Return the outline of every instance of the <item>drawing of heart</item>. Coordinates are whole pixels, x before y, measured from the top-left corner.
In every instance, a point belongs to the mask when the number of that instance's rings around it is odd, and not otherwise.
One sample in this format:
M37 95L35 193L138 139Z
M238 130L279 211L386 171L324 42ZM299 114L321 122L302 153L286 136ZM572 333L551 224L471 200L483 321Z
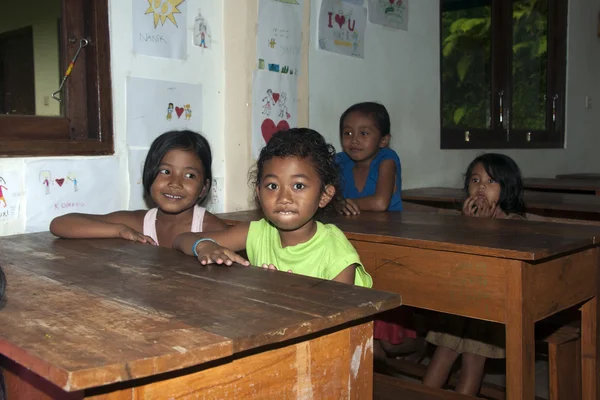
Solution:
M340 30L342 27L345 22L345 16L338 14L336 14L335 18L336 24L337 22L340 27Z
M261 124L261 128L262 136L267 143L273 135L277 132L281 130L289 129L290 127L287 121L283 120L276 125L275 125L274 121L267 117Z
M176 107L175 110L178 117L179 119L180 117L184 111L184 108L182 107Z
M57 178L59 179L55 179L56 182L61 188L65 180L64 178Z
M277 103L280 97L280 93L272 93L272 96L275 103Z

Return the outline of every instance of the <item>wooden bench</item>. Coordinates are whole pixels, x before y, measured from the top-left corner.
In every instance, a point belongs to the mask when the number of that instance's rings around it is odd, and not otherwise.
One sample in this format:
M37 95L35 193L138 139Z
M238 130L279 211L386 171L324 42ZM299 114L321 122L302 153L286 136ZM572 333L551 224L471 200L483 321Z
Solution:
M381 374L374 374L374 391L373 400L395 400L399 399L408 400L472 400L473 397L445 390L428 387L419 383L404 380Z

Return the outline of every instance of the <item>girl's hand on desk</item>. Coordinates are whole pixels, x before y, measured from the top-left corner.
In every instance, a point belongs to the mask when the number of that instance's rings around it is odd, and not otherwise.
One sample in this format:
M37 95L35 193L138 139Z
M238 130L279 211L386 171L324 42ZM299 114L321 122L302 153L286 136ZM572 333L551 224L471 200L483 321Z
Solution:
M263 269L278 270L278 268L272 264L262 264L262 267ZM287 272L289 273L293 273L292 270L288 270Z
M350 199L345 199L345 203L343 207L342 208L341 213L345 215L356 215L360 214L360 209L357 203L354 201Z
M123 225L119 232L119 237L128 240L141 243L146 243L151 244L156 246L157 245L154 240L150 237L142 234L125 225Z
M224 264L228 266L232 265L234 263L238 263L245 266L249 266L249 262L233 251L227 248L221 246L211 241L205 241L198 244L196 248L199 262L203 265L214 263L215 264Z

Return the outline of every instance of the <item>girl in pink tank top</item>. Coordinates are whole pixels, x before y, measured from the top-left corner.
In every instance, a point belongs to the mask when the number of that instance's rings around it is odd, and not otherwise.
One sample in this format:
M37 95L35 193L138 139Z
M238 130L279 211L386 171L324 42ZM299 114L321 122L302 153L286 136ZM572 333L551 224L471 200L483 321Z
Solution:
M175 237L182 233L188 232L219 231L227 228L226 224L200 205L210 191L212 179L211 163L212 157L209 143L204 137L192 130L166 132L154 140L146 158L143 171L143 184L146 198L150 198L156 207L150 210L119 211L104 215L82 214L72 213L55 218L50 225L51 232L60 238L120 238L142 243L171 247Z

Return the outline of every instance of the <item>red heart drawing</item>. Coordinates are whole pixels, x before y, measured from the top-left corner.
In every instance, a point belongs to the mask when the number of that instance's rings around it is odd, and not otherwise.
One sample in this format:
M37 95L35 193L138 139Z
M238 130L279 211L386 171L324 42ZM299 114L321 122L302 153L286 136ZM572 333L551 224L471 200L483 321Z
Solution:
M64 178L58 178L60 179L55 179L56 182L61 188L65 180Z
M284 120L280 121L276 126L274 121L267 117L261 124L261 128L262 136L267 143L273 135L277 132L281 130L290 129L288 122Z
M336 24L337 22L340 27L340 30L341 28L345 22L345 16L338 14L336 14L335 18Z
M180 107L175 107L175 108L176 113L178 117L179 119L182 114L184 110L184 108Z
M275 103L277 103L280 97L280 94L278 93L272 93L272 96Z

